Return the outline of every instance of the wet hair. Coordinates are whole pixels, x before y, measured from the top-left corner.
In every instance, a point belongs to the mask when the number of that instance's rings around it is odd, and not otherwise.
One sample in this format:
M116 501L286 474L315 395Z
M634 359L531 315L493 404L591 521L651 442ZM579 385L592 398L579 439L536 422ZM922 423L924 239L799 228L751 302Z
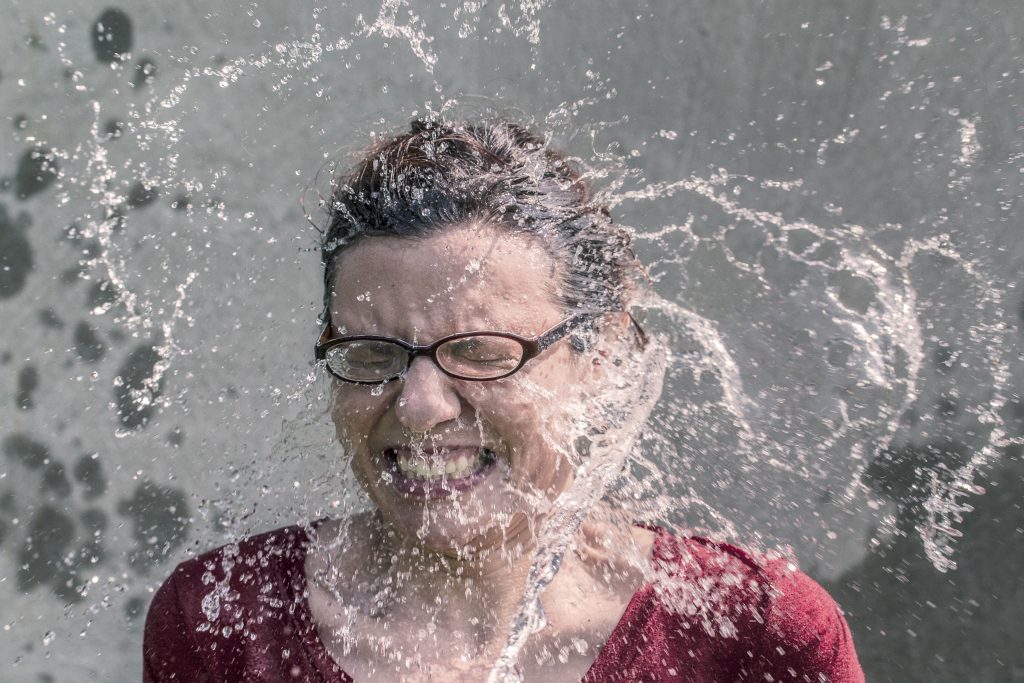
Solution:
M425 237L460 223L477 221L537 238L559 265L561 301L569 312L623 311L627 305L632 271L638 267L628 230L613 223L606 207L594 201L592 190L563 153L551 149L544 140L521 124L503 120L481 123L453 123L415 120L407 131L372 145L350 172L333 178L326 230L322 233L321 252L324 269L324 322L329 320L329 300L340 254L359 239L369 236Z

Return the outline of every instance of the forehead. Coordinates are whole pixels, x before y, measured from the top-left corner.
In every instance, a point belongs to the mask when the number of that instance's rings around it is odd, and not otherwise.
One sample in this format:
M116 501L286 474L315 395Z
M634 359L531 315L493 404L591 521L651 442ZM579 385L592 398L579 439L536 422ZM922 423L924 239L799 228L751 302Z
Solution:
M332 321L350 333L374 333L422 338L473 329L496 329L531 334L541 332L543 324L558 322L562 312L555 295L557 268L554 260L537 239L484 224L471 223L449 227L423 238L367 237L343 253L336 269L331 307Z

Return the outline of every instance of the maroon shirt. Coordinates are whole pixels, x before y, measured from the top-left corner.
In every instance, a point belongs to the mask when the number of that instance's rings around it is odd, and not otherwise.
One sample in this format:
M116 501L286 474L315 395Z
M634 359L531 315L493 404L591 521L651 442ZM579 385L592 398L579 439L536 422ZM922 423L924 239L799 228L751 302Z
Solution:
M584 683L611 681L684 681L688 683L790 681L864 683L846 620L823 588L782 560L755 556L736 547L699 538L678 539L659 529L652 554L657 580L638 589L584 679ZM308 538L304 528L292 526L256 536L180 564L157 592L148 611L144 642L144 681L152 683L167 681L285 681L329 683L351 683L352 679L334 662L318 636L307 601L304 562Z

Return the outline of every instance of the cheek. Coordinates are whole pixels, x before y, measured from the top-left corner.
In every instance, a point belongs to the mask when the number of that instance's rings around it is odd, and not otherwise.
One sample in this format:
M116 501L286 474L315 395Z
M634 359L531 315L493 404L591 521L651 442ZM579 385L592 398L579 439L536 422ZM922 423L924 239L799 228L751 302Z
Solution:
M502 438L512 446L535 452L539 449L547 450L558 447L569 436L571 419L582 409L578 388L572 379L565 375L555 376L551 374L544 376L539 373L523 374L523 377L515 376L487 387L467 387L464 395L480 417L495 428Z
M463 395L479 417L498 431L503 440L519 442L528 439L530 435L540 432L543 426L544 407L548 404L540 398L540 392L518 379L511 378L492 383L487 387L482 383L472 383L477 386L466 387Z
M356 446L365 441L373 426L385 409L385 405L381 398L370 396L365 388L359 386L337 383L333 393L331 415L338 441Z

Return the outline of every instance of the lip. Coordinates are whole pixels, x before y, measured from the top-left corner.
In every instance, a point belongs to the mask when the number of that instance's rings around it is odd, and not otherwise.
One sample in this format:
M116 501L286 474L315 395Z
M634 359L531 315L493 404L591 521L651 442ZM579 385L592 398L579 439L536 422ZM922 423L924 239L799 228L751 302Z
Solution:
M410 498L429 499L449 498L474 488L484 481L496 467L497 458L494 450L483 446L469 445L447 445L439 446L433 445L419 449L413 449L406 445L397 445L383 449L382 454L390 483L399 493ZM454 478L443 476L437 479L427 480L409 477L402 473L398 467L398 457L400 453L410 454L415 453L434 457L441 456L444 460L455 459L471 451L475 457L482 448L485 452L485 461L482 467L468 477Z

